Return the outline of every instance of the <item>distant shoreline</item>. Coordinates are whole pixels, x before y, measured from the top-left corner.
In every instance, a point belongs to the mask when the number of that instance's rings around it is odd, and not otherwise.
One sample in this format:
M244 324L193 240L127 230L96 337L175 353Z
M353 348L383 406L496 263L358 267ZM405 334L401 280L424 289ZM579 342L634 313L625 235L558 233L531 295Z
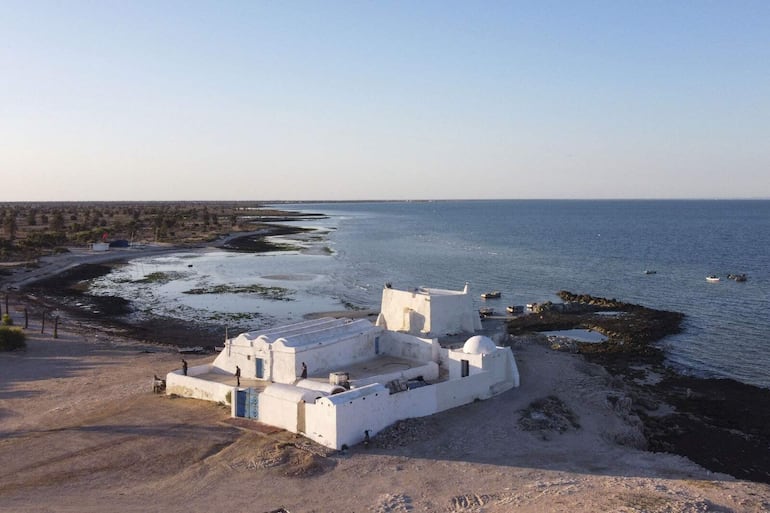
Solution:
M164 317L152 318L140 322L119 319L132 311L129 302L121 298L85 295L77 288L78 283L109 273L114 265L119 265L141 258L190 251L196 252L216 250L258 253L280 251L282 246L264 240L270 237L300 233L306 229L275 224L264 224L259 230L238 232L204 245L172 244L145 246L141 249L112 249L103 253L81 250L41 258L34 269L15 268L5 275L0 275L0 288L13 296L25 297L37 306L38 314L47 311L62 310L83 321L95 322L127 334L136 339L159 344L181 346L199 345L213 348L218 337L222 335L220 326L209 325L205 323L192 323ZM93 312L72 305L85 302L92 306Z

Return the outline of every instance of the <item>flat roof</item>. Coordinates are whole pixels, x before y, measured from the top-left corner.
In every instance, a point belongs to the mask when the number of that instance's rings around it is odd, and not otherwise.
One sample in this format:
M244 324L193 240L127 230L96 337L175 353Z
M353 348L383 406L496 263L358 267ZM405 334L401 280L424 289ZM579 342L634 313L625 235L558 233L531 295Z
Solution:
M314 374L310 368L308 378L310 380L328 383L330 373L335 372L344 372L348 373L349 379L352 382L401 371L422 367L430 363L426 361L414 360L388 355L379 355L371 359L353 364L341 366L322 375Z

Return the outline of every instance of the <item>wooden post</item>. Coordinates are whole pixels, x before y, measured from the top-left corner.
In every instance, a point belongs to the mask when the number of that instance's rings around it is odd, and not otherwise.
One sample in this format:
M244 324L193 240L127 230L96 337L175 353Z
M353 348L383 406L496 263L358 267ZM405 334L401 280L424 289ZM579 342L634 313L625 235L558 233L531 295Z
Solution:
M5 309L6 313L10 315L9 304L9 295L7 292L5 295Z
M47 311L43 310L41 322L41 334L43 334L45 329L45 322L46 312Z
M26 307L24 309L24 329L27 329L28 327L28 311Z
M59 316L57 316L55 317L54 330L54 339L58 339L58 332Z

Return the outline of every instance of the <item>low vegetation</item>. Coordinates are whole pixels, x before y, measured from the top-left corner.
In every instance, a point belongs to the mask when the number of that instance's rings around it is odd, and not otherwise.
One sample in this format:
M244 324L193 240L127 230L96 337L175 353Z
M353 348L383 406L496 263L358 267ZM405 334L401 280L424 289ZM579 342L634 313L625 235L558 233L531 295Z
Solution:
M20 328L4 325L0 326L0 351L11 351L24 348L26 347L26 336Z
M33 260L41 256L67 251L66 246L86 246L91 243L102 241L130 243L162 242L180 244L197 244L212 241L223 235L235 232L259 230L266 223L290 220L307 214L263 208L260 204L251 202L69 202L65 203L12 203L0 204L0 262Z

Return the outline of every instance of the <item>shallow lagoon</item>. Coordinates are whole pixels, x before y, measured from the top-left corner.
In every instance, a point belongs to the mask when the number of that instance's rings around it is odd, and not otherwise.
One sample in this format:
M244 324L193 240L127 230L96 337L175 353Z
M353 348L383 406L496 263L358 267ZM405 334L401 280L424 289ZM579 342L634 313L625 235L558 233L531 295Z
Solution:
M575 340L580 342L599 343L606 341L607 337L596 331L583 329L570 329L566 330L545 331L541 333L547 336L563 337Z
M327 255L284 252L254 254L219 251L181 253L133 260L92 283L90 292L95 295L114 295L130 300L138 311L186 320L209 322L222 322L245 329L253 329L278 323L295 322L300 317L312 312L335 311L346 309L341 299L326 292L333 289L329 275L329 269L335 261Z

